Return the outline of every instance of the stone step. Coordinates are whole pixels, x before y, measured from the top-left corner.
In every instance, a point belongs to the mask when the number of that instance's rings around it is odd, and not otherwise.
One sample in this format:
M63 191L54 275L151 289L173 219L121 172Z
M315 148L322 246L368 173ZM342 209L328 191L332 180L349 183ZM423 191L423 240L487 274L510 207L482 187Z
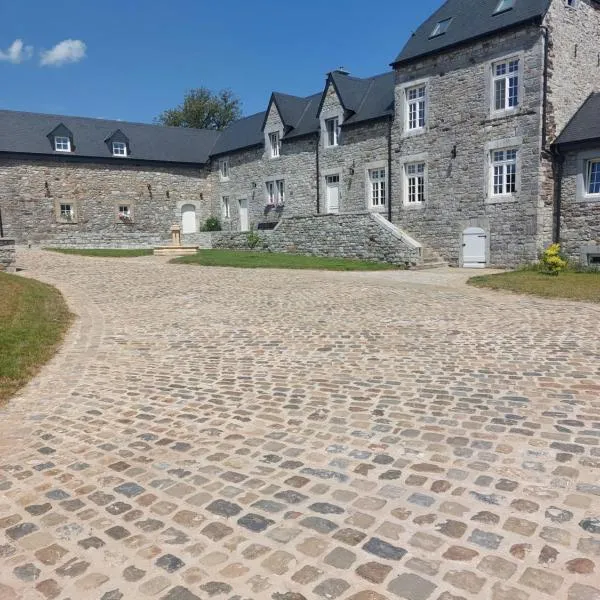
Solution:
M423 261L420 265L413 267L413 270L420 270L440 268L449 266L448 264L442 260L431 260L427 261Z

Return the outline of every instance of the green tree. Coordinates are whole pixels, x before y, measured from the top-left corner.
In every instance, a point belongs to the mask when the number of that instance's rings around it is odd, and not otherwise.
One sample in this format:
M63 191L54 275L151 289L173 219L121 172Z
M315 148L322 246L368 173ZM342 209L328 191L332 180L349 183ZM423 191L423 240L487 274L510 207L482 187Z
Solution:
M165 110L157 117L156 122L161 125L170 126L220 130L241 117L241 102L231 90L225 89L216 93L206 88L202 87L187 91L182 104L172 109Z

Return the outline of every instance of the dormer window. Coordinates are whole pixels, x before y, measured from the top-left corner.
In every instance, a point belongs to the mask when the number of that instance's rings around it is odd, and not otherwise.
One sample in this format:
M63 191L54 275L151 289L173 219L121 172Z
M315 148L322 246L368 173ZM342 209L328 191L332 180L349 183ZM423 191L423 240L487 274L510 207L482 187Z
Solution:
M55 151L60 152L71 152L71 141L69 137L63 136L54 136L54 147Z
M434 28L430 36L432 38L445 34L449 27L452 20L452 17L439 21Z
M513 8L516 0L499 0L499 2L493 14L495 15L498 14L505 12Z
M270 154L270 158L276 158L280 156L281 147L281 143L280 136L279 132L273 132L268 135L269 140Z
M120 157L126 157L127 155L127 146L125 142L112 141L112 152L113 156Z

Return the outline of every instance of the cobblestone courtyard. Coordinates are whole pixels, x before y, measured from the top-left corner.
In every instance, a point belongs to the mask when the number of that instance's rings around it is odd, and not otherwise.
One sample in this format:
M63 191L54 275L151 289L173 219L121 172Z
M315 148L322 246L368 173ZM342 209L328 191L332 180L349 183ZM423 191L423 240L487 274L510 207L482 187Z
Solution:
M247 600L460 600L600 600L600 306L498 294L465 286L465 272L328 273L201 268L172 265L153 257L122 260L86 258L23 250L18 258L27 275L58 285L78 317L59 355L0 414L0 599L124 600Z

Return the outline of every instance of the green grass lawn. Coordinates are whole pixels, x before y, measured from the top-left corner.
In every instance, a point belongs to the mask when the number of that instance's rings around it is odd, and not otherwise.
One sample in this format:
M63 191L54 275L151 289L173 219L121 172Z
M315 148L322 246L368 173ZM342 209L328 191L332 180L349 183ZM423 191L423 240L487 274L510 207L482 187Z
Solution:
M75 248L71 249L61 248L45 248L45 250L65 254L98 257L113 257L117 258L124 257L134 257L152 255L153 253L153 249L79 249Z
M384 263L377 263L365 261L336 258L328 258L280 253L222 250L199 250L197 254L174 258L170 262L180 264L191 264L205 266L213 266L247 268L305 269L345 271L360 271L400 269L401 267Z
M600 272L584 272L566 271L556 276L549 276L533 270L520 270L504 273L474 277L468 280L470 284L479 287L485 287L498 290L506 290L552 298L561 298L594 302L600 302Z
M69 325L72 317L62 296L56 288L36 281L0 272L0 405L30 380L47 361L53 356Z

